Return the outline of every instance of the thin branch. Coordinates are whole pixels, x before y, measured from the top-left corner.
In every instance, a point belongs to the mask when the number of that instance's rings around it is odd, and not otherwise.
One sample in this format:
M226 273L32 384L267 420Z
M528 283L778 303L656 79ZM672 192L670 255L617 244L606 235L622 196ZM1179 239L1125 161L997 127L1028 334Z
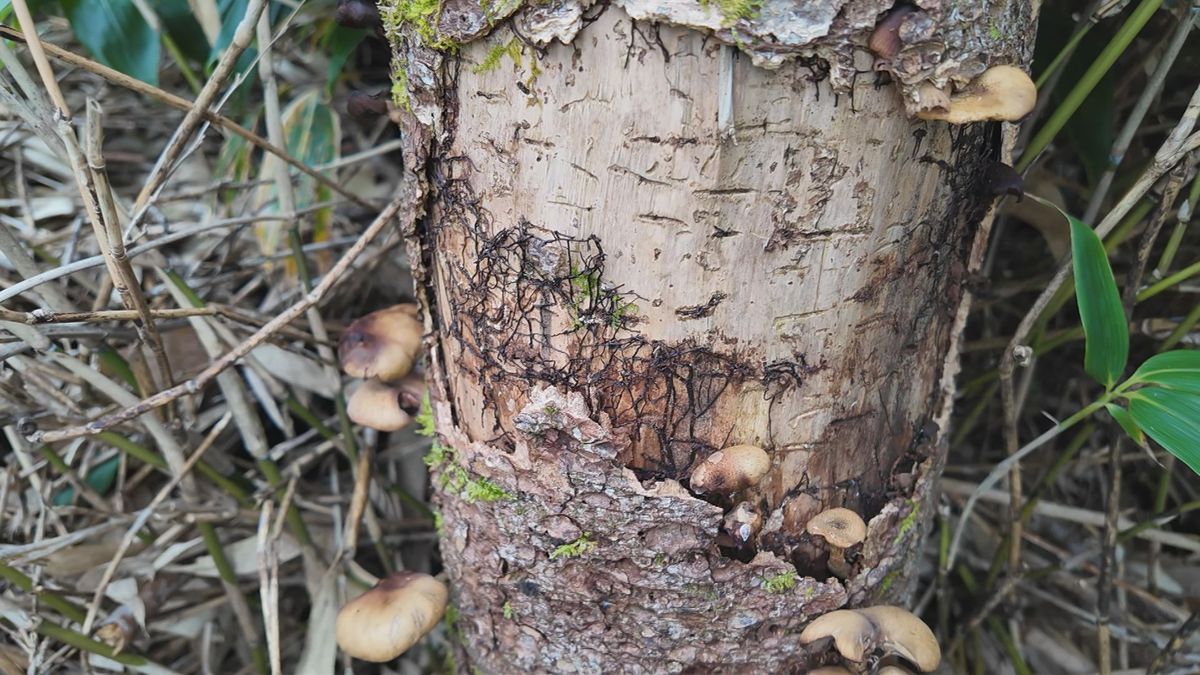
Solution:
M251 43L255 26L266 5L265 0L251 0L242 19L238 24L231 42L222 54L210 77L183 119L168 145L163 151L138 195L132 209L133 216L131 220L136 222L154 194L159 190L174 167L175 161L181 156L188 141L204 120L203 112L210 107L236 66L238 59Z
M127 253L121 226L119 213L107 174L106 163L102 153L103 137L102 121L103 113L98 102L90 98L86 105L86 151L87 165L99 210L101 228L96 233L97 238L103 240L104 244L101 248L111 259L116 273L112 277L113 284L127 309L133 309L138 315L136 325L140 337L150 348L155 357L158 373L157 381L166 387L173 386L174 380L171 367L161 337Z

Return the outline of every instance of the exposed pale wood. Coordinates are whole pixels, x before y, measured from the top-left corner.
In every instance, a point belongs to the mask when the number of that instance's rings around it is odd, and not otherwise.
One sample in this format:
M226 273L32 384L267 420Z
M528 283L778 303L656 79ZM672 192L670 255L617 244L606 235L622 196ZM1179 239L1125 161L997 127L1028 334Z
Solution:
M763 71L734 48L686 28L640 23L612 5L591 18L571 43L534 50L504 24L444 61L400 39L413 111L398 115L408 143L404 157L429 184L429 214L410 240L416 279L430 320L436 425L449 456L432 467L444 524L442 551L462 615L463 667L499 672L787 670L813 663L794 636L811 618L839 606L902 602L908 596L946 446L937 426L948 408L968 268L982 250L977 228L990 202L981 177L1000 140L992 126L957 128L908 120L898 88L876 85L869 61L849 92L837 94L820 74L797 63ZM687 490L690 469L723 446L760 444L773 459L768 479L741 495L696 495ZM834 504L851 508L870 521L868 535L844 582L830 577L824 543L803 533L808 517ZM723 514L742 501L765 517L762 532L738 552L721 533ZM771 593L768 582L798 572L795 588ZM481 485L500 500L481 502Z

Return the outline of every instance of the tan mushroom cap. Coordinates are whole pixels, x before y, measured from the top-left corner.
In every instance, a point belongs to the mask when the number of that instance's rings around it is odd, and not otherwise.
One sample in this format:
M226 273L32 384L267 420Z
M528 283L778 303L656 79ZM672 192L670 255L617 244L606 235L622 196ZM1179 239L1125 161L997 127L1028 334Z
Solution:
M844 549L859 544L865 539L867 532L867 527L861 516L849 509L839 507L830 509L818 514L808 521L806 528L807 532L813 535L822 537L833 547Z
M693 490L704 493L732 493L751 487L759 482L770 469L771 461L769 455L760 447L749 445L738 445L725 448L714 453L707 458L694 469L690 477L690 485Z
M448 591L445 585L429 575L408 571L394 573L379 581L374 587L348 603L339 611L336 621L336 641L340 648L352 657L373 662L387 662L402 654L438 624L444 613L448 599Z
M799 636L799 641L803 646L825 638L832 638L836 649L843 658L855 663L861 663L874 646L877 632L875 624L863 614L853 610L835 610L818 617L808 624Z
M368 314L351 323L342 336L338 348L338 356L342 370L350 376L366 379L377 378L385 382L390 382L402 378L410 372L420 352L424 327L417 317L417 306L412 304L401 304Z
M905 609L895 606L881 605L855 610L870 620L878 629L880 648L903 657L923 672L931 672L939 667L941 656L940 647L931 629L917 616Z
M1029 114L1036 104L1037 92L1035 84L1025 72L1015 66L1001 65L988 69L960 91L953 94L945 107L919 111L918 115L921 119L946 121L955 125L981 121L1017 121Z
M893 665L885 665L876 670L876 675L912 675L912 673L908 670L899 666Z
M406 427L412 422L413 416L419 408L424 392L424 381L419 377L411 374L395 384L387 384L374 379L365 381L354 390L347 401L347 416L356 424L381 431L390 432L397 431Z

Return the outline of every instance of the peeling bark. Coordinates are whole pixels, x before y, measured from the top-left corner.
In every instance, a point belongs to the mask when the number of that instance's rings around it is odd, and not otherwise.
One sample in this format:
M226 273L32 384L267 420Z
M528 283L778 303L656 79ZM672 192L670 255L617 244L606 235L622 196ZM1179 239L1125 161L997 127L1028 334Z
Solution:
M400 114L411 177L426 190L428 213L409 241L427 319L439 444L432 468L444 525L442 551L461 615L462 669L489 672L802 671L827 657L804 653L795 636L814 617L839 607L905 602L915 577L915 558L928 524L945 450L944 426L964 308L964 283L984 235L978 226L990 198L983 169L998 152L998 130L985 124L955 129L908 119L901 90L852 75L857 51L886 2L767 2L758 16L730 21L709 4L620 1L608 4L493 2L486 12L467 0L446 0L433 20L439 39L459 43L455 57L429 48L429 26L395 21L396 8L382 7L406 94ZM984 19L1028 36L1028 7L1020 3L983 3L964 21L955 3L920 3L929 22L914 50L934 36L974 36L923 67L926 79L973 70ZM733 444L759 445L773 457L767 479L737 495L693 495L686 484L690 470L713 452ZM831 506L851 507L868 521L867 541L851 554L848 580L830 575L823 541L803 532L808 518ZM744 546L721 530L723 520L740 502L764 516L763 528ZM984 63L1024 61L1016 40L996 38Z

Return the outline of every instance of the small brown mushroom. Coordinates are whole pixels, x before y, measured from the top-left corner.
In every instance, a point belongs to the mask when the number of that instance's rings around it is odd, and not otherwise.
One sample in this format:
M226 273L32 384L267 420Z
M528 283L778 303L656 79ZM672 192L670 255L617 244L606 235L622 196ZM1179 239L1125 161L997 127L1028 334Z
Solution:
M402 654L438 624L444 613L448 598L447 587L430 575L405 571L394 573L381 580L371 589L346 604L337 615L335 632L337 645L350 656L372 662L387 662Z
M932 631L920 618L907 610L897 606L881 605L856 610L871 621L878 629L878 647L888 652L902 657L923 672L931 672L939 667L941 655L940 647Z
M737 504L734 509L725 516L723 527L725 531L732 539L736 546L743 547L750 543L758 534L762 527L763 517L761 513L751 502L744 501Z
M334 15L334 21L340 25L349 28L372 29L382 33L382 24L380 15L375 2L368 0L339 0Z
M354 91L349 94L346 104L347 114L353 118L360 120L368 121L381 115L387 114L388 108L389 95L385 92L375 94L371 94L364 91Z
M352 376L365 379L377 378L384 382L391 382L401 379L411 371L421 349L423 325L417 318L417 307L412 304L401 304L368 314L352 322L341 337L338 350L339 361L343 371Z
M407 427L419 410L424 393L424 382L419 376L411 374L398 382L390 385L373 379L365 381L353 391L347 403L347 415L354 423L380 431L391 432Z
M918 118L929 120L940 120L955 124L962 124L981 121L1018 121L1030 113L1036 104L1037 92L1035 84L1025 72L1015 66L1001 65L990 68L975 79L963 89L951 95L944 107L940 106L918 111Z
M868 41L868 48L881 59L892 59L898 54L903 45L899 32L904 19L916 12L916 8L910 5L904 5L895 8L888 12L877 24Z
M866 524L858 514L851 510L839 507L827 510L814 516L807 524L806 531L810 534L824 538L830 547L829 564L830 571L840 578L844 579L850 576L851 567L845 559L845 550L860 543L865 539L867 532Z
M874 649L877 631L875 624L863 614L853 610L835 610L818 617L806 626L799 636L799 642L805 646L825 638L831 638L838 652L843 658L856 664L862 663L867 655Z
M756 446L746 445L735 445L715 452L698 465L692 472L690 478L690 485L693 490L702 493L734 493L751 487L759 482L766 474L770 468L770 458L764 450Z

